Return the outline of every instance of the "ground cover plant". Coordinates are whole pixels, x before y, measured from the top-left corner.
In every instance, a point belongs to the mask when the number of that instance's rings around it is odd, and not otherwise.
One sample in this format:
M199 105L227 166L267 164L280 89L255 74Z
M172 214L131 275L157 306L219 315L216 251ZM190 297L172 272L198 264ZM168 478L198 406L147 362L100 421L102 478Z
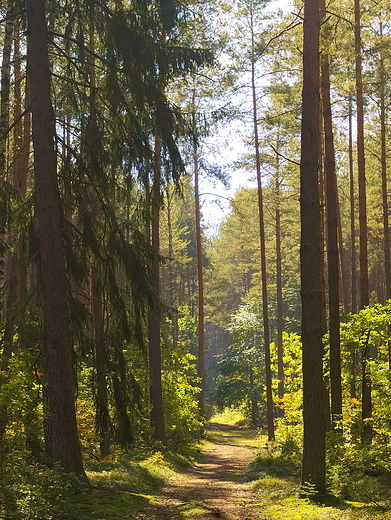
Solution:
M296 447L292 450L292 439L277 436L277 441L269 444L266 435L260 435L260 448L258 454L247 470L246 476L253 484L253 488L262 503L262 517L271 520L324 520L328 519L349 520L385 520L391 518L391 482L389 473L381 472L371 472L365 465L365 452L355 451L349 463L347 457L343 458L341 450L337 458L335 450L335 439L329 437L328 448L329 464L328 479L328 493L321 496L310 486L306 487L301 485L300 473L301 467L301 453Z

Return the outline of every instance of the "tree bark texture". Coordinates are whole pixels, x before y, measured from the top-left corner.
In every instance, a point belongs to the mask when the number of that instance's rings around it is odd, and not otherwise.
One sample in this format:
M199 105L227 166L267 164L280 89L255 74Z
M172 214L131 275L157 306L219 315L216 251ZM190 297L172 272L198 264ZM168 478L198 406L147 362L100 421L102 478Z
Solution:
M48 53L48 34L45 11L45 0L27 0L28 35L27 46L27 67L30 84L32 118L33 118L32 133L34 152L35 204L38 223L38 231L43 303L46 389L47 397L47 425L46 440L50 458L59 463L65 472L74 473L80 478L86 480L82 460L76 421L74 394L75 386L74 382L69 304L69 290L66 277L62 231L63 216L57 181L57 172L55 138L55 121L50 92L50 71Z
M349 161L350 207L350 228L351 250L351 305L350 312L355 313L357 312L357 288L356 265L356 230L355 207L355 192L354 173L353 150L353 125L352 121L353 115L352 96L350 96L349 101Z
M306 0L304 8L303 88L302 97L302 134L300 176L301 238L300 258L301 262L302 337L303 359L303 404L304 438L302 474L302 484L311 483L320 491L325 490L326 418L327 401L323 378L322 305L321 260L322 254L320 236L321 232L319 190L319 161L321 140L319 128L320 112L319 72L320 68L319 55L320 10L318 0Z
M104 314L103 293L103 288L100 282L98 268L94 266L91 271L91 287L92 311L94 335L95 360L96 378L96 413L95 417L96 423L96 428L100 438L100 451L103 456L110 454L110 428L111 424L109 412L107 385L108 359L105 342L104 331Z
M339 265L338 242L338 203L337 184L335 166L335 158L330 91L329 57L323 53L321 66L322 76L322 93L325 147L325 155L324 166L325 170L326 192L327 236L328 293L329 301L330 372L331 415L332 421L332 428L337 431L341 431L342 426L342 393L341 370L340 339L339 296ZM325 11L325 1L321 0L321 9Z
M6 161L7 141L9 122L10 100L11 74L11 55L14 26L14 22L12 18L13 8L13 3L11 0L8 4L4 35L2 54L1 77L0 106L0 179L6 179L7 167ZM6 241L7 214L3 210L0 220L0 289L3 289L5 282L6 260L7 248L5 247ZM5 316L3 302L1 297L0 304L0 319L5 322Z
M203 272L202 251L201 228L201 215L200 206L199 183L199 164L197 146L196 141L194 137L193 151L194 185L195 189L195 210L196 232L196 249L197 269L198 291L198 373L200 389L198 400L200 413L202 417L205 415L205 337L204 314L204 293ZM193 126L195 131L196 127L195 114L193 114Z
M150 377L150 395L152 408L151 413L151 419L154 432L155 438L165 444L166 440L163 403L162 382L161 374L162 368L160 338L160 319L159 312L149 312L148 323L149 357ZM152 203L151 244L154 252L154 256L152 262L152 272L154 291L157 301L160 299L160 268L159 264L160 242L160 224L159 220L160 216L160 164L161 142L157 137L155 143L154 177L152 193Z
M276 159L277 174L276 183L277 204L275 217L276 241L276 279L277 313L277 344L278 366L278 397L282 400L284 396L284 384L283 343L283 331L284 327L283 306L282 281L282 263L281 240L281 220L280 197L279 157L277 154ZM284 416L284 410L280 409L280 416Z
M367 227L366 194L365 150L364 149L364 116L363 101L362 78L361 36L361 27L360 0L355 0L355 37L356 67L356 74L357 136L358 179L359 197L359 222L360 244L360 308L362 309L369 304L368 260Z
M360 0L355 0L355 40L356 62L356 92L357 114L357 143L358 165L359 207L360 253L360 308L362 309L369 304L368 256L368 247L367 238L368 234L367 223L366 196L366 180L365 161L364 138L364 116L362 82L361 30ZM362 353L362 401L363 441L369 444L371 436L368 429L368 422L364 422L372 416L371 380L368 371L368 362L370 354L370 349L365 346Z
M272 392L272 380L270 350L270 332L268 308L267 273L264 216L260 155L259 144L257 106L255 78L255 59L253 55L251 64L252 76L252 90L253 112L254 134L256 163L259 225L261 258L262 301L264 341L265 359L266 398L267 412L268 440L271 441L275 439L274 424L274 412ZM254 36L252 32L252 47L254 50Z

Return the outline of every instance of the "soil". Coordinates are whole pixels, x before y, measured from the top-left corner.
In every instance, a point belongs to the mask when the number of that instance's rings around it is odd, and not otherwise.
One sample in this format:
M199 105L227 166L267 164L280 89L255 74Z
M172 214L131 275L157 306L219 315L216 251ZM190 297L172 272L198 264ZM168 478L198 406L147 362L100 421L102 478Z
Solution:
M192 520L211 519L215 518L225 520L261 520L257 506L257 498L251 490L251 483L245 482L245 471L250 461L255 457L257 445L256 432L247 428L239 428L234 426L212 423L210 427L206 449L202 460L175 478L170 480L163 490L161 495L138 516L138 520Z

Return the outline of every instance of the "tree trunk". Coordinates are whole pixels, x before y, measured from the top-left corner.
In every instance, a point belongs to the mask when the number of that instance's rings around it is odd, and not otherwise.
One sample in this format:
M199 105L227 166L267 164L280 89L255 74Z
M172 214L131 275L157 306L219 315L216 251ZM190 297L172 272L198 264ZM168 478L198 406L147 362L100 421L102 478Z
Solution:
M178 324L178 311L175 305L175 283L174 260L173 237L171 210L172 206L172 195L170 192L170 187L168 184L167 189L167 217L168 239L168 251L169 261L168 265L169 277L169 305L172 315L172 330L173 346L175 350L178 346L178 337L179 333Z
M330 375L332 428L336 431L342 432L342 394L341 371L340 340L339 297L339 266L338 243L338 208L337 185L335 166L335 158L330 91L329 58L327 54L322 54L322 90L323 112L325 143L325 160L324 165L325 169L326 189L327 233L328 286L329 298L329 325L330 347ZM321 9L325 11L325 1L321 0Z
M9 233L9 239L12 245L12 251L10 254L10 271L7 286L7 291L5 317L5 327L3 341L3 359L1 365L1 370L6 370L8 366L8 362L14 349L13 343L15 326L18 321L20 309L17 307L20 302L20 278L19 273L21 269L20 260L20 244L17 243L17 232L12 228ZM14 127L13 152L12 183L14 188L19 191L21 197L25 198L26 192L23 188L22 180L25 172L21 169L21 149L23 141L23 130L22 109L21 86L20 47L19 26L15 26L14 35L14 116L15 125Z
M148 323L149 357L150 377L150 393L152 408L151 417L155 438L165 444L167 443L165 431L162 388L161 369L160 322L159 312L149 312ZM154 176L151 206L152 204L151 244L154 252L154 256L152 262L152 272L154 291L157 302L160 300L160 268L159 264L160 244L159 230L160 206L160 164L161 142L157 137L155 143Z
M319 187L318 173L321 140L319 131L320 109L319 82L319 48L320 14L318 1L305 0L304 13L303 83L302 104L302 130L300 179L301 233L301 247L300 251L301 267L302 329L303 373L303 409L304 435L302 477L302 484L312 483L318 491L325 491L326 422L327 401L323 378L323 359L324 351L322 339L323 328L322 324L321 241Z
M388 197L387 166L387 119L385 103L385 86L384 59L382 54L380 61L380 114L381 136L381 167L382 189L383 223L384 249L385 290L385 300L391 300L391 269L390 246L390 239ZM391 370L391 341L388 341L388 360L389 370ZM381 35L382 33L382 25L380 25ZM389 335L391 331L389 328Z
M103 293L103 289L99 279L98 269L94 266L91 272L91 289L92 311L94 334L95 360L96 378L96 428L100 438L100 451L103 456L110 454L110 419L108 402L107 383L107 372L108 362L104 336L104 322Z
M366 190L365 156L364 147L364 122L363 103L362 80L361 38L360 1L355 0L355 41L356 63L356 92L357 114L357 143L358 165L359 208L360 253L360 308L362 309L369 304L368 266L367 233Z
M357 313L357 291L356 268L356 232L355 209L354 171L353 156L353 133L352 116L353 118L352 109L353 111L352 102L352 95L349 98L349 165L350 191L350 226L351 248L351 307L350 311L353 313Z
M201 228L201 217L199 191L199 164L196 137L194 135L193 146L193 158L194 178L195 200L196 241L197 278L198 280L198 365L198 373L200 389L198 400L200 413L203 418L205 415L205 338L204 315L204 293L203 272L202 251ZM193 113L193 128L195 134L196 128L195 113Z
M31 108L33 119L32 133L34 153L35 204L37 215L43 302L46 388L47 394L47 422L46 441L50 458L54 461L58 461L65 472L74 473L80 478L87 480L83 467L77 429L74 396L75 383L73 370L72 345L69 300L69 290L66 277L62 232L63 216L57 181L57 172L55 138L55 118L51 102L50 81L50 70L48 52L48 34L45 11L45 0L27 0L28 35L27 48L27 69L30 82Z
M283 352L283 330L284 326L283 309L282 280L282 265L281 242L281 219L280 200L281 196L279 170L279 157L277 154L276 159L277 174L276 181L276 204L277 204L275 217L276 235L276 287L277 309L277 345L278 367L278 395L281 402L284 397L284 375ZM280 408L280 416L284 417L284 409Z
M255 58L253 54L251 63L252 79L251 77L252 85L253 117L257 180L258 194L259 229L261 257L262 300L264 339L265 361L266 389L267 419L268 433L268 440L271 441L275 439L274 427L272 385L272 379L270 353L270 333L268 307L267 275L266 256L264 218L262 182L258 131L257 103L256 96L255 73ZM252 53L254 50L254 41L253 24L251 18Z
M356 62L356 84L357 118L357 142L358 164L359 206L360 253L360 307L362 309L369 304L368 258L367 243L367 232L366 191L365 155L364 148L364 124L363 103L362 80L361 37L361 25L360 4L360 0L355 0L355 40ZM369 372L368 374L369 348L364 348L362 353L363 357L362 362L362 412L363 430L362 441L369 444L371 440L370 426L367 420L372 416L371 382Z
M9 124L11 72L11 54L14 25L14 21L12 17L13 9L13 3L12 0L8 3L3 43L1 73L0 111L0 179L6 179L6 170L7 166L6 162L7 140ZM0 292L3 288L5 283L5 262L7 251L5 246L6 242L6 235L7 217L6 212L2 212L0 220ZM0 320L4 322L6 317L4 310L3 300L1 297L0 302ZM6 358L9 353L4 352L2 357Z
M108 362L104 336L104 297L100 269L94 265L91 270L91 284L90 288L91 298L91 309L93 321L93 333L95 353L96 385L96 408L95 419L96 429L100 438L100 451L103 456L108 455L110 451L110 419L108 402L107 381ZM97 140L97 112L96 79L95 38L95 9L92 3L89 9L89 52L88 56L89 62L89 98L90 112L88 122L88 133L91 140ZM92 174L98 184L98 176L94 168L93 150L96 146L90 144L86 149L88 156L88 161L91 166ZM100 221L101 217L97 208L99 207L95 191L90 194L93 217ZM66 186L68 182L66 179L64 190L69 193L70 186ZM68 124L66 130L68 140L69 129ZM72 218L69 213L67 219Z
M337 192L337 201L338 223L338 245L339 255L340 275L342 286L342 297L343 307L345 315L347 315L349 311L349 299L348 286L346 274L346 268L344 248L343 239L343 232L342 227L340 206L339 202L338 191Z

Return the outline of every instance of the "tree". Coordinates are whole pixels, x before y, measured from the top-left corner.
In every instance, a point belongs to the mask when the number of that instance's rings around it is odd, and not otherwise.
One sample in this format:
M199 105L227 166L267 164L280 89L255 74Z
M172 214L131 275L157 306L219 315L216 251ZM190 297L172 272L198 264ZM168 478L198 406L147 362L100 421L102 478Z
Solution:
M28 0L27 5L28 35L27 49L28 61L27 65L31 91L31 110L33 118L32 134L34 151L35 200L38 219L38 234L40 246L40 263L42 282L43 312L45 329L45 368L46 378L47 418L46 442L51 460L58 461L66 473L75 473L80 479L87 480L83 467L77 429L74 398L74 389L71 330L68 294L69 290L66 278L62 232L63 226L63 216L57 181L57 160L56 155L54 114L51 100L50 69L48 51L48 33L44 0Z
M339 208L335 162L334 140L330 92L330 81L329 58L327 51L323 51L321 59L322 99L323 107L323 115L325 146L325 158L324 163L326 191L327 237L328 296L329 312L330 374L332 428L337 431L342 431L342 398L341 375L340 344L339 291L339 266L338 243L338 232ZM321 8L325 16L325 2L321 0Z
M265 360L267 417L268 431L268 437L269 441L274 440L274 420L272 390L272 379L270 353L270 333L269 322L268 299L266 257L265 234L264 216L263 195L258 131L258 121L257 102L255 78L255 47L253 17L253 13L251 10L250 15L250 25L252 41L251 42L251 77L253 108L254 132L254 139L256 162L256 168L258 192L258 205L259 219L260 239L261 261L262 295L263 322L264 340Z
M155 438L165 444L167 443L165 431L161 371L160 318L160 312L155 309L151 309L148 318L148 334L149 356L150 384L150 393L152 410L151 413L152 424ZM160 160L161 152L161 140L157 137L155 140L155 145L153 171L153 183L151 193L151 217L150 241L153 251L152 265L151 269L153 278L153 283L154 291L157 302L160 302L160 269L159 265L160 243L160 214L161 196L160 192L161 186L161 164Z
M354 4L355 22L356 83L357 125L357 145L358 167L359 207L360 252L360 308L362 309L369 304L369 283L368 276L367 211L365 159L364 142L364 114L362 84L361 33L361 25L360 0L355 0ZM367 343L362 350L362 415L363 427L362 436L363 442L371 442L371 428L366 420L370 418L372 414L372 409L371 386L368 368L369 354L369 349Z
M322 340L323 330L322 324L321 247L319 184L320 135L319 130L320 110L319 87L319 45L320 15L319 2L306 0L304 7L303 77L302 110L301 162L300 171L301 243L300 257L301 266L302 332L303 358L303 411L304 431L302 477L302 484L312 483L318 491L325 491L325 461L326 447L325 442L327 405L323 377L323 356L324 352Z

